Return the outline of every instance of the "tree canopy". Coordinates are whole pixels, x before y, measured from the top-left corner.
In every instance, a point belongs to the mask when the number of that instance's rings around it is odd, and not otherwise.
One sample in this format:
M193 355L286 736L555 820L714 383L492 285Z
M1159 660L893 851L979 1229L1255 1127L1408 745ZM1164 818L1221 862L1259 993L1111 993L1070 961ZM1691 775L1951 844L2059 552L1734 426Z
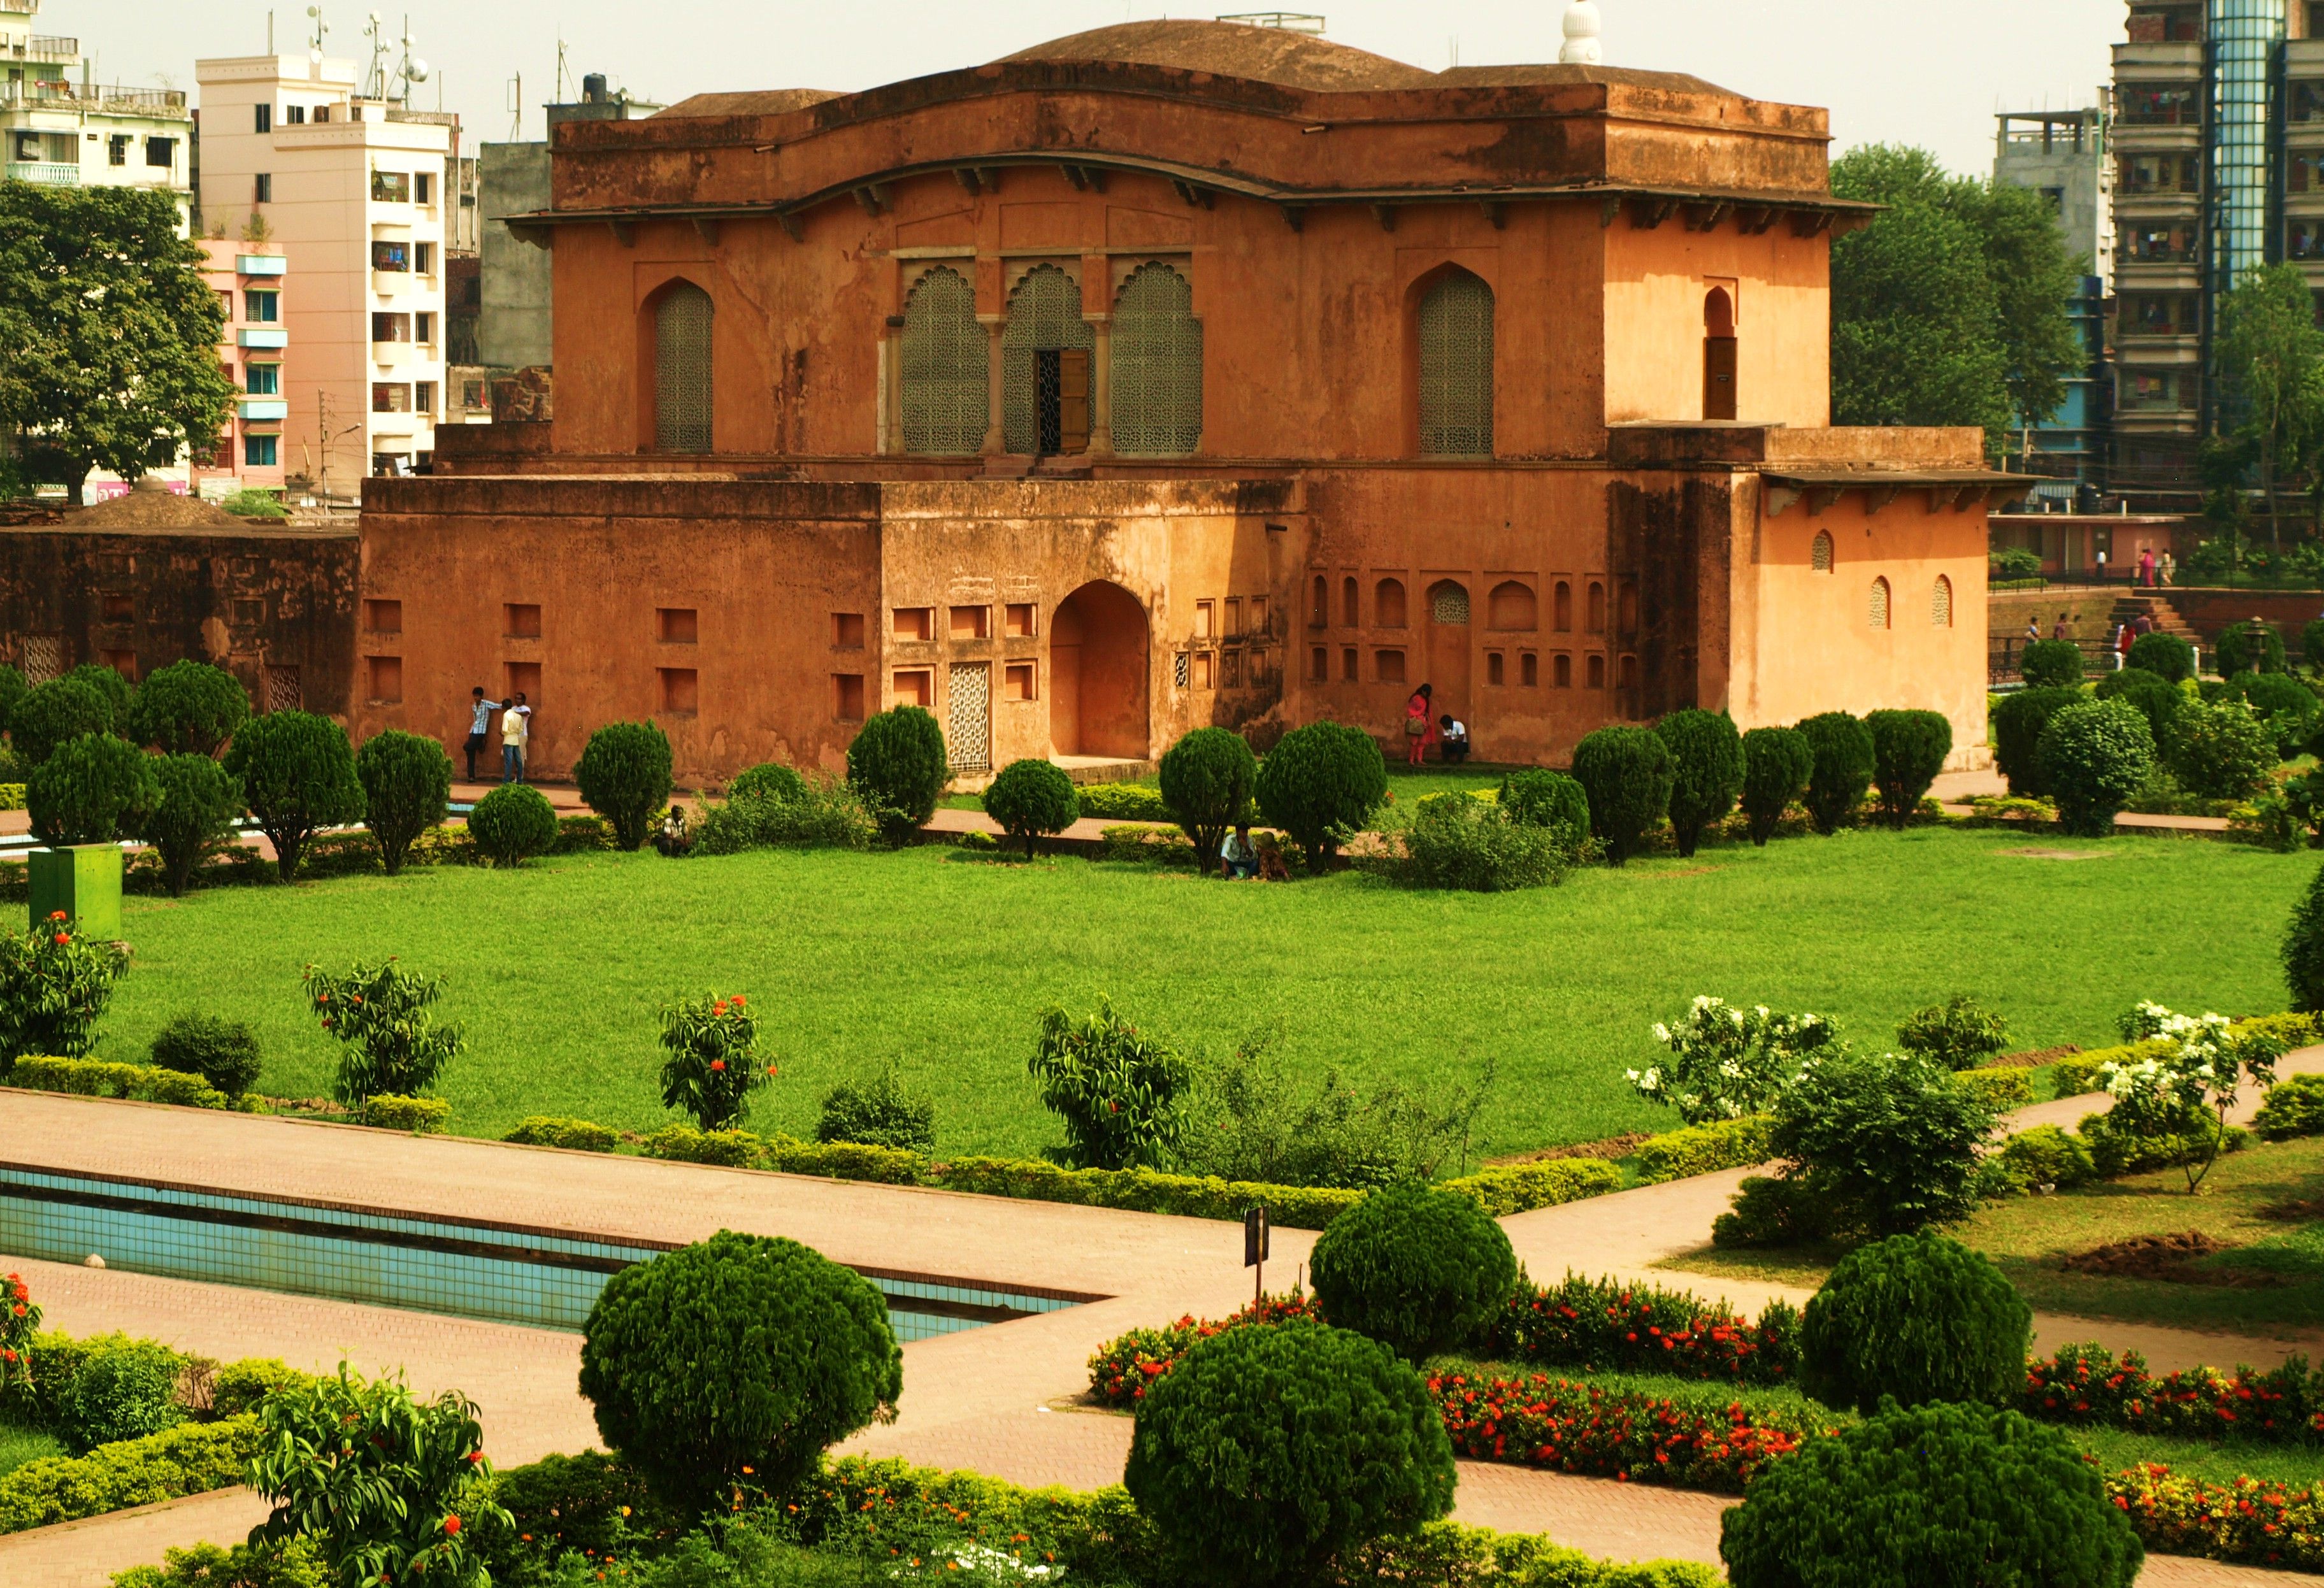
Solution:
M2013 424L2035 422L2054 413L2065 400L2067 376L2088 359L2068 309L2087 262L2069 254L2046 201L2032 189L1950 174L1924 150L1874 143L1854 149L1833 165L1831 182L1836 196L1887 206L1866 228L1835 239L1831 254L1832 400L1836 424L1978 425L1997 452Z
M211 457L229 416L233 390L217 359L223 308L199 273L201 251L178 234L179 211L168 194L135 189L0 182L0 426L19 435L22 473L62 482L77 503L90 470L102 466L131 481L185 447L199 460Z
M2255 465L2273 536L2280 541L2278 491L2282 481L2312 468L2324 444L2324 332L2318 329L2314 298L2298 265L2281 263L2252 269L2219 301L2216 355L2223 412L2236 464Z

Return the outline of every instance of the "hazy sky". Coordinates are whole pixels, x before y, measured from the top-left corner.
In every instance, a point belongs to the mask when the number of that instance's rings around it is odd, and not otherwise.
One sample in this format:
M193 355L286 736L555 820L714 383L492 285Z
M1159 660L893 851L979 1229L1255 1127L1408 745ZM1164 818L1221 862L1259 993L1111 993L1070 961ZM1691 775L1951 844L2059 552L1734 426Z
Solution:
M512 134L512 78L523 74L525 137L541 136L540 103L552 97L560 36L572 75L600 69L641 97L674 100L694 92L808 86L846 91L986 60L1043 40L1121 20L1217 13L1140 0L410 0L382 13L397 36L407 14L420 53L438 71L445 107L459 111L471 139L501 140ZM2123 38L2125 6L2116 0L1600 0L1609 64L1691 72L1756 97L1830 106L1837 145L1880 140L1924 143L1957 169L1989 170L1995 111L2088 105L2108 73L2108 46ZM44 0L38 23L45 32L78 35L106 79L147 86L161 78L190 89L196 57L263 53L270 6L259 0ZM1305 0L1326 14L1330 39L1426 67L1554 60L1564 0ZM364 7L324 0L330 52L365 60ZM279 50L304 51L307 0L272 5ZM439 82L430 81L412 102L434 108Z

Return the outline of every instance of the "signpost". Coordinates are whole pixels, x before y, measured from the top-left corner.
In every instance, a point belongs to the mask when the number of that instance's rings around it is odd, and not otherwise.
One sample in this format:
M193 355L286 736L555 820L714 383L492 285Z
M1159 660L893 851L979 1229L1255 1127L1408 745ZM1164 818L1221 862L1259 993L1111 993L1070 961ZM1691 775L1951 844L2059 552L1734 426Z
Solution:
M1266 1207L1262 1205L1248 1209L1244 1216L1244 1266L1256 1269L1254 1301L1264 1300L1264 1263L1269 1253L1269 1230Z

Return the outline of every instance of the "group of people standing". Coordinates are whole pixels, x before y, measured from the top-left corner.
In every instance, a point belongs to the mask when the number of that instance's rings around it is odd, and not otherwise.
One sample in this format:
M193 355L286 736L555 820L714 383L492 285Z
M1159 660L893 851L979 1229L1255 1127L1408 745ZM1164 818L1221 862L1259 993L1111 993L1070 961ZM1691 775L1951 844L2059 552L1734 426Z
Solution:
M480 685L472 688L472 724L464 743L468 782L477 780L477 756L486 749L496 715L503 752L503 783L523 782L531 712L525 692L517 692L506 699L493 701Z
M1470 744L1467 725L1448 713L1437 715L1432 723L1433 684L1422 683L1408 700L1404 729L1407 745L1407 764L1413 767L1422 766L1428 744L1438 743L1443 762L1459 765L1468 758Z

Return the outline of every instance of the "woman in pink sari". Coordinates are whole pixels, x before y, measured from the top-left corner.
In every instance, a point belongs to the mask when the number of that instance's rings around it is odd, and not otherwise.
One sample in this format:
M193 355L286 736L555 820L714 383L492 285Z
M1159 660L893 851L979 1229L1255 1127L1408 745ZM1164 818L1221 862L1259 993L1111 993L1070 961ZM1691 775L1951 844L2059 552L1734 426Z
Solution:
M1423 683L1409 698L1404 727L1407 746L1407 765L1416 768L1423 765L1425 747L1438 736L1431 710L1432 684Z

